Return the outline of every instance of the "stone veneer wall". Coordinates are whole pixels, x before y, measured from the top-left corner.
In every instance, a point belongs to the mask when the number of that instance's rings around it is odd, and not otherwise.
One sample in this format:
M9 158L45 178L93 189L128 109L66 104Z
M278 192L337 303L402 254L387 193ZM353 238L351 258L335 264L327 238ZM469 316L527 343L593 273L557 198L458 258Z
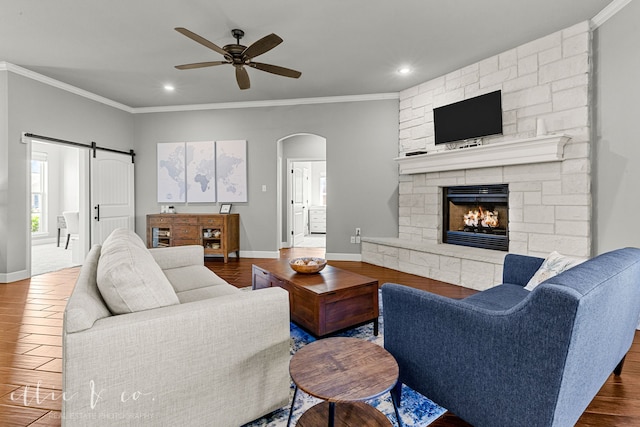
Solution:
M400 97L399 154L417 150L441 150L434 143L433 108L496 90L502 90L503 136L484 138L484 144L535 137L537 119L543 119L548 133L565 134L571 137L564 149L564 161L405 175L399 177L399 239L363 239L362 254L363 261L478 289L484 289L500 282L504 252L454 246L441 243L442 186L502 183L509 183L510 252L544 257L554 250L567 255L585 257L591 255L591 191L590 128L591 32L587 21L520 46L401 92Z

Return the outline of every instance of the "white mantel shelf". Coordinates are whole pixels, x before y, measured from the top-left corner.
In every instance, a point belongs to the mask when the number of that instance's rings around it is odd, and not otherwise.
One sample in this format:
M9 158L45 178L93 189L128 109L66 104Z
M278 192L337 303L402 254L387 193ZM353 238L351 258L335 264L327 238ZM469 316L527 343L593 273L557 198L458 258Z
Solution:
M399 173L403 175L434 172L450 171L468 169L525 164L552 162L563 160L564 145L571 138L566 135L545 135L531 138L507 141L460 149L449 150L411 156L407 156L395 158L399 165Z

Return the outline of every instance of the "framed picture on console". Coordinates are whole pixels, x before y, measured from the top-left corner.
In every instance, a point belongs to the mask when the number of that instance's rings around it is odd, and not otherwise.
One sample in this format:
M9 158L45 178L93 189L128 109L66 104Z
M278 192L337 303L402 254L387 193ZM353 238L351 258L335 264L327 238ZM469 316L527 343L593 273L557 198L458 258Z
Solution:
M222 204L220 208L220 214L229 214L231 210L232 204L228 204L224 203L226 204Z

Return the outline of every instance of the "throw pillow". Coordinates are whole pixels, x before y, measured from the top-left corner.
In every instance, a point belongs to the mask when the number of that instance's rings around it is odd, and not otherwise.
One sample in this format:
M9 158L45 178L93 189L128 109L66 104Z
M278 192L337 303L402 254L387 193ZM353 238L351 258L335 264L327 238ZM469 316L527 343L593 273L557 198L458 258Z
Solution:
M540 284L545 281L574 266L579 264L585 260L583 259L575 258L564 256L555 251L547 257L541 266L527 284L524 289L531 291Z
M110 311L114 314L122 314L157 308L180 303L173 288L167 278L146 247L140 244L141 240L134 232L126 229L116 229L103 243L97 269L97 284L101 294Z

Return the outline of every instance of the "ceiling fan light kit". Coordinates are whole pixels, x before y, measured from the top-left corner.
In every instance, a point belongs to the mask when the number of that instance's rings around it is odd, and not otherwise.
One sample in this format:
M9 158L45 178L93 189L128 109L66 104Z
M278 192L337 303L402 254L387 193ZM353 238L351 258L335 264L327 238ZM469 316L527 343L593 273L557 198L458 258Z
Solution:
M222 55L226 59L222 61L210 61L178 65L174 67L180 70L186 70L228 64L233 65L235 69L236 79L239 88L243 90L250 88L250 81L248 73L245 66L278 75L293 78L300 78L301 72L291 69L274 65L256 62L253 61L254 58L267 52L274 48L284 40L273 33L266 36L255 42L248 47L241 45L240 41L244 36L244 31L237 29L231 30L232 35L236 40L236 44L228 44L221 48L215 44L193 32L178 26L175 30L202 45Z

